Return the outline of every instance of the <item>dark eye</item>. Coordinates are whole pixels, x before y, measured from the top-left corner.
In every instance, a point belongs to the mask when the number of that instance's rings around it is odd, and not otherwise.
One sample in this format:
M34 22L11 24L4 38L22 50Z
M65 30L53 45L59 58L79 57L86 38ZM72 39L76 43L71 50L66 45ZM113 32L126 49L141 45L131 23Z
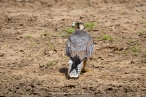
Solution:
M79 23L76 23L76 25L79 25Z

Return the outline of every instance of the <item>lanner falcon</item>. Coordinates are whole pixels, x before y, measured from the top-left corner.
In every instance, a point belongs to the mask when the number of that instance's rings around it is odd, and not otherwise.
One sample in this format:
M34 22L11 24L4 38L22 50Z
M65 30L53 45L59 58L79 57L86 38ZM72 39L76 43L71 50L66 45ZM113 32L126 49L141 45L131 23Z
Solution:
M75 78L79 77L81 70L82 68L82 71L86 71L85 67L87 62L87 60L91 55L93 52L93 40L85 30L84 32L84 24L81 22L73 22L72 27L73 27L75 28L75 32L68 38L66 45L66 54L70 59L69 63L68 63L69 65L68 74L70 77L74 77Z

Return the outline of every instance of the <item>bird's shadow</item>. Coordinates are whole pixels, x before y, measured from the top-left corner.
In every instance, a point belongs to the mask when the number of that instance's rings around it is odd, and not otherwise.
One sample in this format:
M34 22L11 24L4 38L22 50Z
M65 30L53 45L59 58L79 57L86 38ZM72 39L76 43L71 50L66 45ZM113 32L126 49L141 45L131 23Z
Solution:
M70 78L68 75L68 68L62 67L64 68L60 68L59 71L59 72L64 74L67 79L71 79Z

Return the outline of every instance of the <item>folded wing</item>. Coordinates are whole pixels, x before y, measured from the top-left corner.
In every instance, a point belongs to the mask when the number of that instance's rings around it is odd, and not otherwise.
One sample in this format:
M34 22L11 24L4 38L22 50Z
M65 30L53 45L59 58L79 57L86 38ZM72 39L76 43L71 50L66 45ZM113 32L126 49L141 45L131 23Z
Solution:
M78 57L80 61L81 61L90 56L91 56L91 55L93 51L93 39L84 31L78 30L80 31L75 31L75 33L68 38L66 45L66 55L72 59L73 60L77 58L75 57Z

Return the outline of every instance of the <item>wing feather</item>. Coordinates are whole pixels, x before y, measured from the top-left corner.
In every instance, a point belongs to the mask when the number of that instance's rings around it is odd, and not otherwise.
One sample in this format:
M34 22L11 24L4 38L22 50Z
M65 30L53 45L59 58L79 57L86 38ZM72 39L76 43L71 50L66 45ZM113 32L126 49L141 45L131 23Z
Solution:
M80 33L76 33L70 36L67 41L66 46L66 55L71 58L73 58L77 56L81 59L79 60L82 60L87 57L91 56L91 55L93 51L93 40L87 33L83 32L78 32Z

